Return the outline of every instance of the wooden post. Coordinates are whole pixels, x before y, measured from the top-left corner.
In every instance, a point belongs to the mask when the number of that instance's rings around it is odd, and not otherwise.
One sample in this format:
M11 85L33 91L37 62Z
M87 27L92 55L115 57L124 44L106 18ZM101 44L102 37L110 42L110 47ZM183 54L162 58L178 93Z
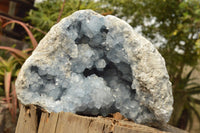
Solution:
M150 127L143 125L137 124L133 122L124 120L119 120L112 118L107 117L105 118L98 116L100 117L92 117L82 116L71 113L64 112L56 113L48 113L40 109L33 105L26 107L23 105L21 105L19 118L18 121L16 129L16 133L165 133L169 132L180 133L187 133L184 131L168 125L166 128L161 127L163 131L162 131L158 129Z

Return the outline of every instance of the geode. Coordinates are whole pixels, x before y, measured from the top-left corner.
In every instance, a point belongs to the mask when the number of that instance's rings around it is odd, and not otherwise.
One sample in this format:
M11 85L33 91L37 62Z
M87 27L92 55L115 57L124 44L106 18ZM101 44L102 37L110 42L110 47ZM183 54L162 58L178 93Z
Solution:
M105 116L111 113L118 112L137 123L141 123L145 124L159 122L168 122L173 109L172 107L173 101L171 85L165 65L165 61L153 45L143 37L135 32L130 25L116 17L111 15L103 16L91 10L80 10L65 18L51 28L51 29L41 41L30 57L27 59L21 69L16 82L16 90L18 98L23 104L35 104L45 109L49 112L71 112L79 114L96 116L101 115Z

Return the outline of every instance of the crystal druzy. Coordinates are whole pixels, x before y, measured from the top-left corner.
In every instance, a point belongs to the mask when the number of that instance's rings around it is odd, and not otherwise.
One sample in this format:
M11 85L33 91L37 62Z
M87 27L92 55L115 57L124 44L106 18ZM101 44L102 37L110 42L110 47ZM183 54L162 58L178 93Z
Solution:
M167 71L165 66L165 62L163 58L151 43L133 30L131 26L124 21L111 15L103 16L91 10L81 10L74 13L70 16L63 19L57 24L53 26L47 34L40 42L38 46L24 64L21 69L16 82L16 88L18 99L24 104L34 104L40 106L50 112L71 112L86 115L101 115L105 116L111 113L118 112L137 123L143 123L145 124L157 122L168 122L173 109L172 107L173 101L171 85Z

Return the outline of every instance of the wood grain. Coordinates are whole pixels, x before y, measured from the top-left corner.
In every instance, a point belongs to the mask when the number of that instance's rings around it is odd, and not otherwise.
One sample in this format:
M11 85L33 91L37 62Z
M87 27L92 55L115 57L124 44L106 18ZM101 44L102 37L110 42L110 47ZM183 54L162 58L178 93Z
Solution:
M18 120L17 126L16 129L16 133L36 133L38 128L38 117L36 111L36 107L34 106L26 107L22 105L21 104L20 110L20 114Z
M186 133L185 131L178 129L168 125L160 127L161 130L143 125L137 124L133 122L125 120L121 120L108 117L94 117L82 116L71 113L66 112L54 113L50 113L43 111L32 105L27 107L26 107L22 105L21 108L17 126L16 131L16 133L139 133L165 133L169 132L174 133Z

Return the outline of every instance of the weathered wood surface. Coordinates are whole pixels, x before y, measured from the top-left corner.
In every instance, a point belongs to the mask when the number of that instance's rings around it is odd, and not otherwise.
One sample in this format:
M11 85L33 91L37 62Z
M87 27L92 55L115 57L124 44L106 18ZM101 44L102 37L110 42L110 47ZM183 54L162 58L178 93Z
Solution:
M38 119L37 115L36 108L35 106L30 106L30 108L26 108L25 106L21 105L20 110L20 112L17 125L16 129L16 133L37 133L38 125Z
M48 113L40 110L36 107L31 105L30 107L26 107L22 105L21 108L17 126L16 131L16 133L164 133L171 132L178 133L182 133L186 132L171 126L166 126L162 127L163 131L160 130L155 128L149 127L144 125L136 124L136 123L124 120L118 120L113 118L105 117L107 118L99 117L90 117L82 116L71 113L62 112L58 113Z

